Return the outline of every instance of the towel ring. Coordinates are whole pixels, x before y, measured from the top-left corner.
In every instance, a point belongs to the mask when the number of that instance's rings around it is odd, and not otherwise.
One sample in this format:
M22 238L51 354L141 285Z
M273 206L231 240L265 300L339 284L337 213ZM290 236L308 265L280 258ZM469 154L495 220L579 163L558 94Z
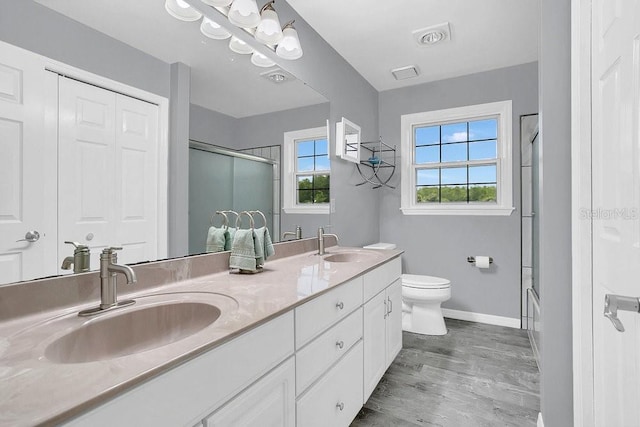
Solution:
M236 223L235 224L237 229L240 229L241 223L242 225L241 215L244 214L248 216L249 218L250 225L250 229L254 230L254 221L252 215L247 211L243 211L238 214L238 215L236 219Z
M267 227L267 220L265 215L260 210L257 210L253 211L249 211L252 217L255 214L259 214L261 217L263 221L263 226L266 227Z
M226 228L228 228L228 224L229 224L228 218L225 212L226 211L217 211L211 216L210 221L211 226L214 226L214 218L216 214L220 215L223 217L223 221L222 226Z
M226 211L222 211L228 214L232 214L236 216L236 221L239 215L238 212L231 210L224 210Z

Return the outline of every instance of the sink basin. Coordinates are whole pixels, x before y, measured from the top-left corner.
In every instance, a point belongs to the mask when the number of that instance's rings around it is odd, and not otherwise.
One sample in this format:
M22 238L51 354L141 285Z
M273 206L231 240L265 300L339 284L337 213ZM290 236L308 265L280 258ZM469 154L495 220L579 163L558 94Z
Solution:
M361 251L352 251L350 252L341 252L332 254L324 257L324 260L330 262L361 262L367 260L369 260L378 255L379 254L369 252Z
M62 363L82 363L114 358L132 354L170 344L194 334L215 322L221 315L220 309L214 305L198 302L174 302L135 309L135 305L112 316L93 319L80 327L57 339L45 348L45 357L53 362Z

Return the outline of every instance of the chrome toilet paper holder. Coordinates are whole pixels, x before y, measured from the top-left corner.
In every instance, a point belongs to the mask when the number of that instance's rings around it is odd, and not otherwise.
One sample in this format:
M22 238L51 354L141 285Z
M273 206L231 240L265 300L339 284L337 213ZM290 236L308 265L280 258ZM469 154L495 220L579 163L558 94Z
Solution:
M475 264L476 261L475 256L468 256L467 258L467 262L471 264ZM494 260L493 261L493 257L489 257L489 264L493 264Z

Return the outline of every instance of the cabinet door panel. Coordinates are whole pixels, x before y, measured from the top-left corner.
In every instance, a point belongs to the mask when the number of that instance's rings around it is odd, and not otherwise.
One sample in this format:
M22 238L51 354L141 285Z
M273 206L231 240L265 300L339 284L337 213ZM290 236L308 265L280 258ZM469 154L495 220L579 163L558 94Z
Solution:
M386 294L384 290L364 305L363 331L364 351L364 397L363 404L369 398L387 368L386 361Z
M398 279L386 289L388 310L386 329L387 334L386 357L386 367L389 367L402 348L402 295L401 280Z

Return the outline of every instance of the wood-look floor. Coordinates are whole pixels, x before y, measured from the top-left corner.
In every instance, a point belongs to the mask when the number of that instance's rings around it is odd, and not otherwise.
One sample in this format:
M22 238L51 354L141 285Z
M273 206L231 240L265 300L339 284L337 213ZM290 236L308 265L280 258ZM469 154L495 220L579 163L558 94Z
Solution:
M472 426L535 426L539 407L539 374L526 331L522 330L449 319L445 319L449 332L444 336L427 336L403 332L403 348L351 426L355 427L449 426L461 427Z

